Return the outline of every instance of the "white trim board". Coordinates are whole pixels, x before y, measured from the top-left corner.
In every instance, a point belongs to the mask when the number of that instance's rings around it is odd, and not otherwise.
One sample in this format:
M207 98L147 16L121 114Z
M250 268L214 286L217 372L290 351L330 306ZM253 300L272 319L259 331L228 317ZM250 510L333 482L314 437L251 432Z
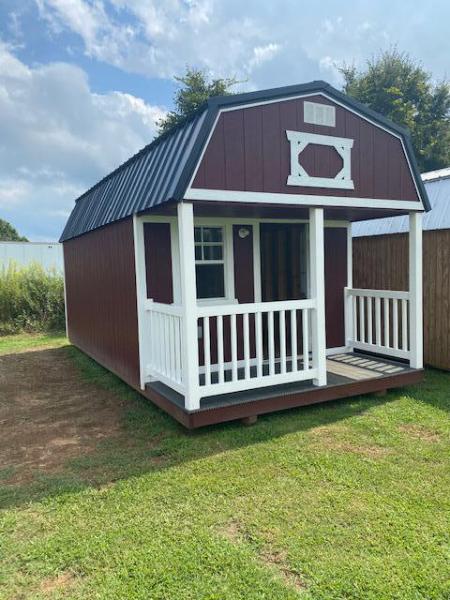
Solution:
M216 128L219 119L222 113L275 103L317 96L320 96L340 107L351 112L378 128L384 131L400 140L403 152L408 165L409 169L419 201L414 203L421 206L420 210L424 210L423 204L420 200L421 196L405 146L402 136L365 115L362 114L353 108L321 91L316 92L310 92L282 98L276 98L268 100L246 104L220 108L217 114L199 158L185 193L185 198L187 198L209 144L211 138Z
M358 208L402 210L412 211L410 210L423 211L424 209L422 203L415 201L361 198L357 197L353 198L334 196L328 196L259 192L220 190L213 190L202 188L189 188L184 197L185 200L234 202L243 203L280 204L313 207Z

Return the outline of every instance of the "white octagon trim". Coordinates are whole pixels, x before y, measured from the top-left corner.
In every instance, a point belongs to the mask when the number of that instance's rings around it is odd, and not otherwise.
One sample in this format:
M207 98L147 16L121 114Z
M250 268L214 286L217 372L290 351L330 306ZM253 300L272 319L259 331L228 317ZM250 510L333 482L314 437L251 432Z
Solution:
M354 184L351 178L351 151L354 141L353 139L330 136L287 130L286 133L290 146L290 161L291 171L287 181L287 185L298 186L330 188L343 189L354 189ZM299 156L309 144L323 145L333 147L341 157L343 162L342 169L338 172L334 178L320 177L310 176L300 163Z

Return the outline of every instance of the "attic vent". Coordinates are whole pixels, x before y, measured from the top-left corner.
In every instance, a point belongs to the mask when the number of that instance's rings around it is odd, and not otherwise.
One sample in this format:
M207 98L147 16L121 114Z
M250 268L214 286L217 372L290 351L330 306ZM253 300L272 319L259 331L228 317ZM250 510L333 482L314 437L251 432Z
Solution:
M304 104L304 122L317 125L335 127L336 121L336 112L335 107L328 105L305 101Z

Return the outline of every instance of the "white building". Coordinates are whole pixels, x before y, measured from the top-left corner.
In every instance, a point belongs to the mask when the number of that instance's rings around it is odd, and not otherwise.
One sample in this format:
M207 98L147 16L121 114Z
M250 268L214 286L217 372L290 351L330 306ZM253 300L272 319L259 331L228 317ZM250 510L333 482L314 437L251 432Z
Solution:
M0 241L0 269L8 266L12 262L22 266L26 266L32 263L39 263L46 269L55 269L62 273L63 271L63 254L62 245L58 243L36 242L6 242Z

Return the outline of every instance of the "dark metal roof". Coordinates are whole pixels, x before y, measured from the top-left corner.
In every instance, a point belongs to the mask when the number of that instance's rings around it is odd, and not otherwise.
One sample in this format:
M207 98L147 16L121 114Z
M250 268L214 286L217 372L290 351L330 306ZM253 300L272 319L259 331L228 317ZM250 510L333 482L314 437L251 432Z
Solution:
M424 215L423 222L423 230L429 230L450 229L450 169L443 169L441 170L423 174L422 177L427 191L431 206L431 210ZM359 237L391 234L404 233L409 231L409 223L407 215L373 220L357 222L352 225L352 233L354 237Z
M78 198L61 237L61 242L165 202L173 198L175 188L182 171L196 141L206 114L204 110L171 133L155 140Z
M408 131L342 93L323 81L315 81L310 83L228 96L213 97L200 107L193 117L169 133L155 140L79 197L64 229L60 241L64 241L105 225L172 200L177 201L182 200L219 110L224 107L241 106L252 103L291 97L307 93L325 93L331 98L351 108L402 137L412 168L414 177L425 209L429 211L429 201L419 173L409 137Z

